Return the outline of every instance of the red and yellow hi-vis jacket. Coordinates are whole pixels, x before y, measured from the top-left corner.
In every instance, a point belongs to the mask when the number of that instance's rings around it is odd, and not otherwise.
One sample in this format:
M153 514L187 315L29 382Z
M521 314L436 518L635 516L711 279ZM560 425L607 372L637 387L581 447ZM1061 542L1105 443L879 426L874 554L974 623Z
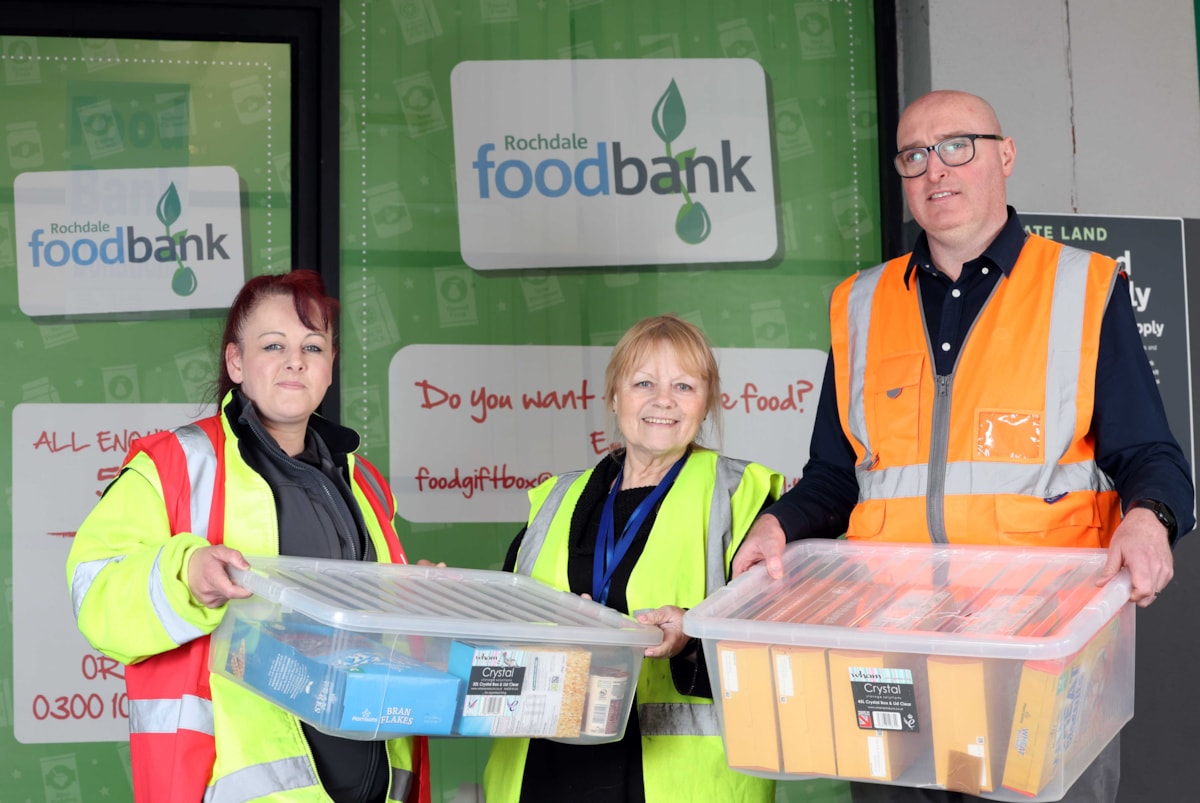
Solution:
M225 544L248 555L278 555L279 541L273 495L265 480L241 459L237 440L223 414L134 441L123 468L122 480L111 486L76 534L66 569L79 629L97 650L126 664L134 793L137 803L230 802L270 797L271 801L326 801L299 719L208 670L209 637L226 610L206 608L193 601L185 581L189 554L209 544ZM407 562L392 523L394 500L386 482L368 461L351 454L352 487L377 554L383 562ZM391 740L386 744L391 771L388 800L400 803L429 803L428 740L419 737Z

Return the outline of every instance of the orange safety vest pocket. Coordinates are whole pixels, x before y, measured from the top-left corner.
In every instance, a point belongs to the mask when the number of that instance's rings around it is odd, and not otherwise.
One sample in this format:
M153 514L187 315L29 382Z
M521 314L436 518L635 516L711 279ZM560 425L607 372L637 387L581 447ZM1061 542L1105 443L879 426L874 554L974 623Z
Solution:
M922 408L921 384L926 366L926 353L913 351L888 355L880 359L873 386L865 393L874 412L866 420L876 423L876 428L868 433L871 448L879 463L891 466L912 464L924 460L919 454L920 417Z
M888 503L884 500L861 501L853 510L847 528L847 539L875 539L882 537L886 515L886 508Z
M1026 410L1018 411L1008 410L978 409L976 413L976 428L975 459L997 461L1009 463L1039 463L1043 462L1044 440L1043 414L1040 410Z
M1102 521L1096 495L1090 492L1077 492L1050 499L1018 495L999 495L995 497L996 517L999 535L1003 543L1061 547L1102 547Z

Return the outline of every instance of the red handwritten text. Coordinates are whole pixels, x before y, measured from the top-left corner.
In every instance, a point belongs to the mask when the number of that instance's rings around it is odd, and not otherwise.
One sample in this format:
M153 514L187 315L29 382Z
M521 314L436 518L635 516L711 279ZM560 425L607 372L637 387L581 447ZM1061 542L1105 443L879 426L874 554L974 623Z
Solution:
M95 693L86 694L78 693L49 697L43 694L38 694L33 698L31 707L34 718L40 721L48 719L59 720L95 720L104 718L121 719L128 717L127 695L123 692L113 692L107 701L101 694Z
M578 393L574 390L568 390L563 392L538 390L534 395L522 393L522 401L525 409L588 410L590 403L596 400L597 395L588 391L588 379L583 379Z
M421 380L413 384L422 390L423 398L421 409L431 409L446 404L452 409L458 409L462 403L462 395L443 390L425 380Z
M95 446L102 452L109 453L114 452L125 453L133 440L162 430L152 429L144 431L125 429L120 431L101 430L95 433L94 443L79 440L79 434L73 431L69 433L61 433L54 431L42 431L33 445L34 449L47 449L54 454L68 449L72 452L79 452Z
M489 393L484 385L478 389L471 392L470 399L471 406L477 410L476 414L471 415L471 419L482 424L487 418L488 411L495 409L513 409L511 396L504 394Z
M124 679L124 665L112 658L94 653L85 653L81 662L81 673L86 680L93 680Z
M788 386L785 392L775 395L759 391L757 384L750 382L745 383L740 394L733 396L728 393L722 393L722 408L729 411L741 408L744 413L761 412L792 411L801 412L805 395L814 389L814 383L800 379Z
M455 467L452 475L433 475L428 468L423 466L418 469L415 476L418 492L456 490L460 491L463 497L469 499L473 497L476 491L499 490L527 490L536 486L553 476L547 471L532 477L517 476L509 473L508 464L485 466L465 470Z
M521 405L524 410L586 410L599 397L590 391L588 380L583 379L579 389L557 390L540 389L521 393ZM485 384L467 393L465 401L471 411L470 420L481 424L487 421L490 412L494 410L514 410L514 402L511 394L489 391ZM459 410L464 404L463 394L444 389L426 380L414 382L415 387L419 388L422 396L420 409L432 409L445 406L452 410Z
M96 433L96 442L100 450L104 452L123 452L127 451L132 441L137 438L144 437L159 431L159 429L152 429L146 432L135 430L125 429L119 432L103 430Z
M76 444L76 433L72 432L67 435L60 436L57 432L42 431L39 437L33 445L34 449L48 448L53 454L69 448L72 452L78 452L91 447L90 443ZM60 443L60 438L65 438L64 442Z

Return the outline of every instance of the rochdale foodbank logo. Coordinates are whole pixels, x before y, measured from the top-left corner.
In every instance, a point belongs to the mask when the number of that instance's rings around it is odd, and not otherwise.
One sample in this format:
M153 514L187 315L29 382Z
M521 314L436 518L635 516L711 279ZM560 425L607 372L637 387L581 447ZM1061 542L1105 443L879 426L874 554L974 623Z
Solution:
M14 184L20 304L26 314L35 316L225 308L244 280L239 186L236 173L229 167L183 168L33 173L20 174Z
M464 261L478 269L710 262L756 262L774 257L778 242L764 75L758 63L742 59L467 62L458 65L451 76L458 183L460 238Z

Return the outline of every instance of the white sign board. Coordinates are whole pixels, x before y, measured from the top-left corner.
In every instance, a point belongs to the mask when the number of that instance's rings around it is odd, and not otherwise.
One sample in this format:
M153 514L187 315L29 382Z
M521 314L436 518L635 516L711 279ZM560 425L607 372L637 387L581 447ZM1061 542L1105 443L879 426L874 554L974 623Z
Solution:
M630 59L465 61L453 67L451 82L460 244L464 262L476 269L514 269L577 266L762 262L776 256L779 242L766 77L761 65L750 58L720 59Z
M245 280L242 228L241 187L235 169L224 166L38 172L21 173L14 181L14 210L20 309L31 317L226 309Z
M390 479L401 517L414 522L522 522L528 518L528 490L554 474L593 466L610 446L603 382L611 347L551 346L415 345L398 350L389 368ZM812 349L715 349L722 379L723 447L704 429L699 440L729 456L759 462L784 474L790 487L800 476L806 459L827 353Z
M93 650L76 628L65 568L74 534L110 481L117 476L130 442L138 437L183 424L204 412L195 404L21 404L13 409L12 427L13 583L13 714L15 738L22 743L117 741L129 738L123 666Z

